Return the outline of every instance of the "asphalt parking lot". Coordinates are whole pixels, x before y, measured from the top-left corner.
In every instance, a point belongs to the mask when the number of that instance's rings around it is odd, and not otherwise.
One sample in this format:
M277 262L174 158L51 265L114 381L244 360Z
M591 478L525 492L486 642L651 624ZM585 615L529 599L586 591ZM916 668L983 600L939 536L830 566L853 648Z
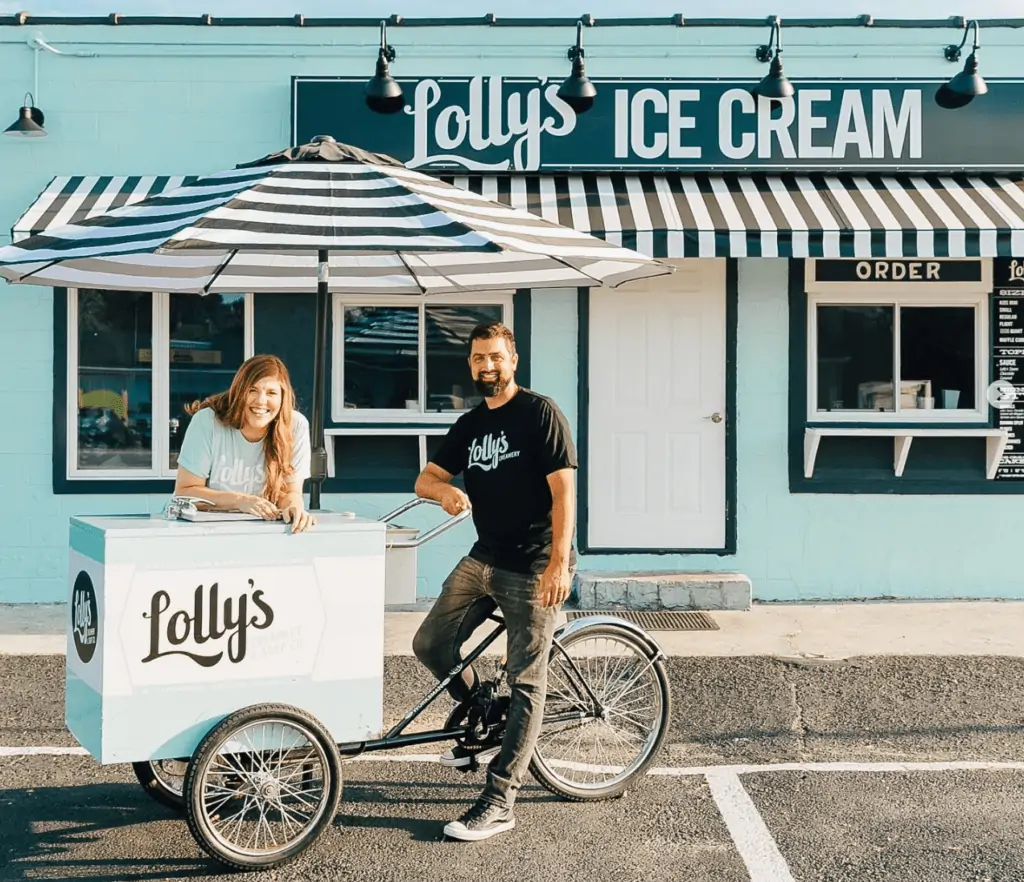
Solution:
M484 775L446 770L430 760L436 745L346 763L342 804L334 825L295 863L251 878L347 880L610 880L821 882L886 879L895 882L988 882L1024 879L1024 660L997 657L857 659L833 663L793 663L771 658L673 658L669 659L675 709L669 740L650 774L622 799L581 805L561 802L530 781L519 799L517 829L478 845L443 841L441 830L475 797ZM144 880L221 878L219 869L195 845L182 818L147 798L126 766L101 766L85 755L33 755L32 748L74 749L76 745L63 726L63 658L0 656L0 880L48 879ZM388 657L386 718L397 719L430 685L411 657Z

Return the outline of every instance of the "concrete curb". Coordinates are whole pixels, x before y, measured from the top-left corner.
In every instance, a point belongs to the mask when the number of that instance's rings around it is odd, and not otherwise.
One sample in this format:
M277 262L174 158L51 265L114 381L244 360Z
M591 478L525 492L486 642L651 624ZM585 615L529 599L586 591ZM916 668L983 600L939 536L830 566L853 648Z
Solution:
M588 572L576 575L576 599L581 609L693 610L698 611L731 610L750 610L752 601L752 583L748 576L738 573L689 572L685 573L630 573Z

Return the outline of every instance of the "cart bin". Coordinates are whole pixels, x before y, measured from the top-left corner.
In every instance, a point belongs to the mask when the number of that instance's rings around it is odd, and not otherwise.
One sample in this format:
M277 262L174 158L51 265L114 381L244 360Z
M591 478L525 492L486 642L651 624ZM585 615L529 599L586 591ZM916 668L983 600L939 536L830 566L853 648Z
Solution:
M382 735L386 523L320 511L315 528L295 535L280 521L191 522L150 516L72 518L70 526L66 676L66 722L75 739L102 764L190 756L203 736L227 714L250 705L277 702L298 706L321 720L339 744L378 738Z

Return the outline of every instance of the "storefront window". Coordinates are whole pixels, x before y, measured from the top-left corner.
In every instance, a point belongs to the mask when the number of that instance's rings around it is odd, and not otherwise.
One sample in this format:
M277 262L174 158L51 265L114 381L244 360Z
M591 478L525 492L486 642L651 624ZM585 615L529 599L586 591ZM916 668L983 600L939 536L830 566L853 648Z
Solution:
M346 421L363 413L384 412L392 419L405 419L413 415L454 414L473 407L482 400L473 387L468 365L468 342L471 331L479 322L502 321L511 326L511 296L484 301L454 302L450 297L439 303L434 299L414 305L369 305L345 302L336 313L343 330L341 352L334 353L336 366L340 361L342 401L335 397L334 418L338 421Z
M860 417L883 414L924 419L941 419L952 412L973 413L979 408L980 365L986 348L981 339L977 305L918 303L909 298L904 302L876 303L818 303L814 305L815 351L813 369L816 410L819 414L855 413Z
M153 315L152 295L147 293L101 291L89 289L78 293L77 376L77 467L83 470L148 470L152 468L152 437L150 432L153 395L152 355Z
M81 480L174 478L177 458L189 417L183 412L186 403L228 388L235 372L251 351L252 296L246 294L205 296L82 289L68 291L68 379L68 478Z
M419 308L350 306L344 309L344 383L346 408L391 410L405 408L418 410Z
M976 309L969 307L920 307L902 306L900 310L900 336L901 372L903 377L920 377L924 387L923 406L946 410L975 409L976 365L975 338Z
M175 469L185 430L191 418L185 411L186 405L209 395L226 390L245 357L245 298L244 294L197 296L185 294L171 294L169 306L169 390L170 402L168 426L169 468Z
M853 410L894 410L893 391L894 363L893 358L894 306L831 305L819 307L817 312L818 368L818 409L830 411Z

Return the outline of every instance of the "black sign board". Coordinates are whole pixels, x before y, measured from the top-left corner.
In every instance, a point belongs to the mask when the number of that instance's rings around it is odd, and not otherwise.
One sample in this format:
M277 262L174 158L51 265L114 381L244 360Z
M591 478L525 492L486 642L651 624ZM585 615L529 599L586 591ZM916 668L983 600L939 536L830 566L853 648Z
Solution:
M397 158L411 168L469 173L626 170L649 171L767 170L904 171L1019 168L1024 132L1024 81L985 77L990 91L983 98L956 109L945 108L935 97L945 79L829 80L802 77L796 95L778 102L752 96L750 79L591 78L599 93L591 109L579 115L556 95L566 70L557 64L528 77L476 76L397 77L406 104L399 112L383 115L369 110L364 99L365 77L293 77L293 143L302 144L321 134Z
M844 260L817 259L814 264L815 280L819 282L846 283L925 283L934 282L957 283L980 282L983 277L981 260L882 259Z
M1024 479L1024 259L995 259L993 263L994 289L992 301L993 355L992 375L993 389L990 400L995 408L998 427L1009 429L1009 439L996 474L997 479Z

